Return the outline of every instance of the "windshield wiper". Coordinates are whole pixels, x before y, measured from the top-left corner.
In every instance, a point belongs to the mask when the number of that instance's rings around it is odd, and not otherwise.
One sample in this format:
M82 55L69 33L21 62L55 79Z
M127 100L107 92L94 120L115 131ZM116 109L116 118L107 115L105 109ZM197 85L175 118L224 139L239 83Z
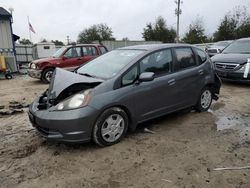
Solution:
M91 77L95 78L96 77L87 73L82 73L76 72L79 74L84 76Z

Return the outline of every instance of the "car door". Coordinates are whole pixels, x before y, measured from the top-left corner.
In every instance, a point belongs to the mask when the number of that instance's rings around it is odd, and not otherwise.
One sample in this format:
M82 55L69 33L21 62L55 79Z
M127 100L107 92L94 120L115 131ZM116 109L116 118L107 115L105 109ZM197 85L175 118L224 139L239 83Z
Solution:
M191 47L177 47L179 48L174 48L175 60L174 67L176 86L178 89L178 93L176 96L175 100L179 100L178 108L182 108L194 105L197 101L197 95L199 91L200 93L200 79L201 79L200 75L204 73L200 69L196 61L195 55Z
M62 61L58 66L61 68L68 69L66 70L72 71L78 67L78 66L82 64L81 63L83 59L82 55L82 51L81 47L72 47L70 48L65 52L63 56Z
M177 93L176 86L175 77L172 73L172 66L173 62L172 53L171 49L163 49L165 50L156 51L142 59L139 63L140 73L147 72L154 72L155 76L154 80L149 82L144 82L137 84L135 88L136 92L134 99L135 99L135 107L137 116L139 122L158 116L162 115L168 112L174 111L176 104L174 99Z

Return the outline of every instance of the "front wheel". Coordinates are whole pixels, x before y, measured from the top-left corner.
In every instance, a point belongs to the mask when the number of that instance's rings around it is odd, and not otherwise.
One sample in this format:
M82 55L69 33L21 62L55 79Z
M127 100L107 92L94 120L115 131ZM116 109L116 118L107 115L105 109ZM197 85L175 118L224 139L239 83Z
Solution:
M42 74L41 79L44 83L50 83L54 70L53 68L48 68L44 70Z
M205 87L202 91L200 95L199 99L195 107L197 111L202 112L207 111L211 105L212 101L212 92L210 88L209 87Z
M97 120L94 126L93 133L93 138L94 142L100 146L109 146L118 143L123 137L126 133L128 128L128 117L125 111L124 112L121 108L115 107L114 107L104 111L101 115Z

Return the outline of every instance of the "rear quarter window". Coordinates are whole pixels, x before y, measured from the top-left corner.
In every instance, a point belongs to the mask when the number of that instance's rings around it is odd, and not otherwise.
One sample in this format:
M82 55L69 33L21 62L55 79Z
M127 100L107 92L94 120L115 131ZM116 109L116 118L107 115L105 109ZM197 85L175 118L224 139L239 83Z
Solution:
M207 60L207 55L203 50L196 48L195 49L195 50L197 54L198 63L199 65L203 63Z

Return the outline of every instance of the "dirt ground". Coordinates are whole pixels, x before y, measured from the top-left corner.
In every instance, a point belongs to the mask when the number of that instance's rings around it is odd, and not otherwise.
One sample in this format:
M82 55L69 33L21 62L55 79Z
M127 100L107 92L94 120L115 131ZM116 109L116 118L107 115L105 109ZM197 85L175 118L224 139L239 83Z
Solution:
M82 144L67 144L48 142L39 136L30 123L26 113L28 109L24 107L24 113L0 117L0 187L33 187L58 187L115 188L166 188L190 188L206 187L217 188L250 188L250 169L236 170L214 171L213 169L219 167L237 167L250 166L250 85L243 85L228 83L223 83L220 99L212 105L208 112L199 113L187 110L166 116L143 124L138 127L135 133L129 133L122 142L110 147L100 148L92 143ZM12 80L6 80L0 79L0 104L7 106L11 100L27 103L31 103L35 96L44 91L48 86L26 76L17 76ZM145 127L149 128L154 134L144 132Z

